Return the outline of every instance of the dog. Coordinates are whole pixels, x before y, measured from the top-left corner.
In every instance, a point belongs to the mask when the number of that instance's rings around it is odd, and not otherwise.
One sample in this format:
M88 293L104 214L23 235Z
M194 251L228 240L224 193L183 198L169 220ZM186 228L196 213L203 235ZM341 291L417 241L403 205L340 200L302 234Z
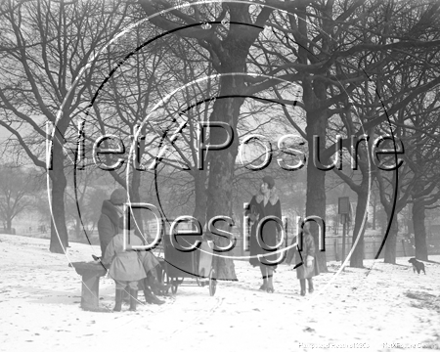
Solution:
M422 270L426 276L425 266L424 263L423 263L419 261L415 258L411 258L407 261L412 264L413 268L413 272L417 271L417 272L419 275Z

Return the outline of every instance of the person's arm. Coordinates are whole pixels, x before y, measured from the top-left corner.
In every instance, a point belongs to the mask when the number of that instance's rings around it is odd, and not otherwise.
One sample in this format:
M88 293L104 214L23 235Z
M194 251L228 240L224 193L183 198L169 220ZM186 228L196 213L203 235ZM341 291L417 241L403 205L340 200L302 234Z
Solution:
M114 235L114 228L109 217L107 215L103 215L100 219L98 223L98 232L100 240L101 248L102 249L103 247L105 252L106 251L105 249L111 241ZM102 256L106 255L102 252Z
M107 267L109 267L111 264L116 253L113 239L107 246L105 253L101 261L102 261L103 265Z

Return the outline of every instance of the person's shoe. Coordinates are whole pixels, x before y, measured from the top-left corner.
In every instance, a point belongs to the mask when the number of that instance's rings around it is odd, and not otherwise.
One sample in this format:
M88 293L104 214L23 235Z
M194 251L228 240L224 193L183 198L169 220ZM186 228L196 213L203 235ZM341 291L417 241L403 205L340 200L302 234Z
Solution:
M115 305L113 310L116 312L120 312L121 311L122 303L122 295L124 290L116 289L115 298Z
M136 290L131 289L130 292L130 306L129 311L136 311L137 301L138 296L138 292L137 288Z
M152 293L148 288L144 288L144 290L143 290L146 303L160 305L164 304L165 302L161 300Z
M268 284L264 283L260 286L259 290L264 291L268 290L267 289L267 285Z
M314 292L314 288L312 279L308 279L308 283L309 291L310 294Z

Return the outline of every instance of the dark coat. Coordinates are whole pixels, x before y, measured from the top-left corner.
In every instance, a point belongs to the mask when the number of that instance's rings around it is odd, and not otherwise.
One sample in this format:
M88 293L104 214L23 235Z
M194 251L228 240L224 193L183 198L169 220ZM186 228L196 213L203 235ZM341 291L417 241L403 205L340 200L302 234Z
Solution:
M319 275L319 269L317 257L317 253L313 237L309 231L303 231L303 245L302 250L300 253L297 248L295 252L294 259L295 266L300 265L298 264L304 263L297 267L297 279L306 279L315 276ZM309 256L313 256L313 270L307 270L307 275L305 275L305 267Z
M111 202L110 200L104 200L102 207L101 214L100 218L98 222L98 230L102 255L103 257L105 253L106 248L112 239L118 232L118 221L120 216L115 206Z
M267 216L275 216L281 219L281 206L280 201L276 195L270 198L266 205L264 205L263 196L259 195L253 197L251 201L246 215L251 213L251 220L254 214L256 218L251 227L250 244L250 256L249 263L254 266L259 266L262 264L268 264L268 261L276 261L279 255L277 254L261 257L261 262L256 255L260 254L265 254L275 251L269 249L268 246L275 246L277 243L277 234L279 230L279 225L274 221L268 221L262 226L261 231L260 244L257 238L257 228L260 221Z

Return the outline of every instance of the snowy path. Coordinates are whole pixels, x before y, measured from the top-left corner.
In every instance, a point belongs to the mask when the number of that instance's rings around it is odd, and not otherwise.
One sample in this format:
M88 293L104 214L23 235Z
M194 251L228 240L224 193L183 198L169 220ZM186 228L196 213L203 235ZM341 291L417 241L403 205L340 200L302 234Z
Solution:
M236 262L236 271L240 282L218 282L216 295L210 298L207 287L198 287L194 280L188 279L179 287L176 296L165 298L167 302L164 306L142 305L137 312L99 313L82 311L79 307L80 295L80 278L73 269L68 267L68 259L64 256L49 253L47 240L0 234L0 351L115 351L119 350L204 351L270 351L276 346L280 351L305 351L326 344L357 344L356 349L372 351L394 350L397 345L418 344L426 348L405 348L406 351L440 350L440 264L426 263L427 275L414 275L406 258L399 258L396 266L375 262L372 270L348 268L337 277L333 274L339 267L334 263L329 262L329 268L333 273L322 274L315 279L316 293L305 297L298 296L299 285L294 272L286 265L279 266L275 279L275 294L268 294L257 290L260 284L259 270L254 269L245 262ZM91 253L99 253L98 249L73 242L68 254L71 261L91 260ZM100 306L112 309L114 296L114 282L108 278L101 278ZM332 347L324 350L355 350ZM364 265L371 268L373 261L367 260ZM440 262L440 256L433 256L429 259ZM359 348L366 343L370 348Z

